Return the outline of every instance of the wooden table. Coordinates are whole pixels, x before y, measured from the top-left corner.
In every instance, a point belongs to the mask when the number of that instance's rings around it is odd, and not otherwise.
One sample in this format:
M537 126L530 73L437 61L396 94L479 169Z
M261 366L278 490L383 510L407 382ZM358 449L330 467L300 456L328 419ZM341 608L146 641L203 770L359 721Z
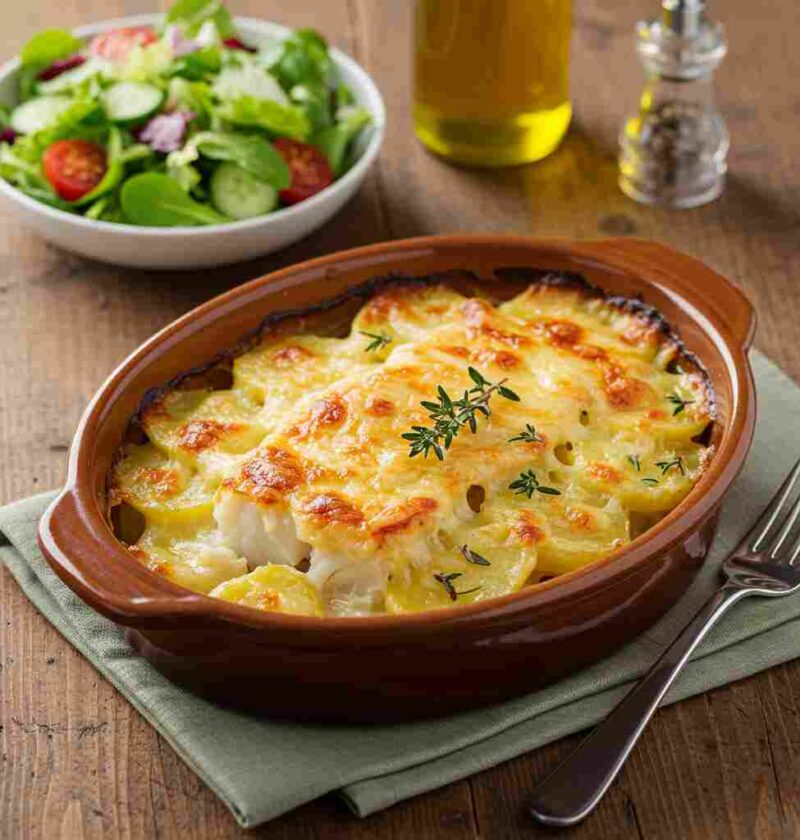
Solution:
M714 12L725 15L732 52L718 75L719 99L733 138L729 185L721 201L696 211L672 213L636 206L615 188L616 130L634 105L642 77L633 52L632 24L655 6L644 0L577 0L574 52L575 121L561 151L537 166L496 172L455 169L426 154L412 136L409 114L411 5L403 0L231 0L235 12L270 18L295 26L315 26L365 65L383 91L390 116L382 155L357 199L319 233L277 256L225 269L191 274L126 271L67 255L23 229L6 205L0 211L0 491L3 502L56 486L64 479L67 446L85 403L112 367L152 332L198 303L246 279L308 257L377 240L448 231L498 231L567 236L638 235L662 240L699 256L743 286L761 315L757 345L800 379L800 109L797 5L783 0L717 3ZM0 740L0 837L244 837L225 808L119 694L36 613L8 574L0 570ZM597 813L569 836L670 838L707 837L800 837L800 663L794 662L661 711ZM500 838L544 836L524 815L523 806L533 785L577 740L572 737L359 822L333 795L264 826L259 836L272 838ZM10 57L24 40L43 26L65 26L156 9L156 0L79 0L58 4L44 0L9 1L3 5L0 52Z

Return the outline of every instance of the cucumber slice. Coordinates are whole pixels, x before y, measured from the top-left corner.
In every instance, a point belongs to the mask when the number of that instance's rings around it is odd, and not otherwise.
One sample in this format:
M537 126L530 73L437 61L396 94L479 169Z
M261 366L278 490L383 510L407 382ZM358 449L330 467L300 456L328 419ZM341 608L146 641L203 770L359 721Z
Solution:
M102 103L108 117L111 121L119 123L132 123L142 121L159 109L165 94L158 88L149 84L137 82L117 82L101 94Z
M23 134L31 134L46 128L55 122L60 114L70 106L71 101L68 97L60 96L43 96L31 99L17 107L11 114L10 125L17 132Z
M101 71L95 59L88 59L84 63L49 80L36 83L36 90L38 94L43 95L61 94L74 88Z
M224 162L217 167L212 176L210 184L212 200L217 209L226 215L236 219L244 219L268 213L277 205L278 195L276 190L268 184L256 178L247 171L230 162Z

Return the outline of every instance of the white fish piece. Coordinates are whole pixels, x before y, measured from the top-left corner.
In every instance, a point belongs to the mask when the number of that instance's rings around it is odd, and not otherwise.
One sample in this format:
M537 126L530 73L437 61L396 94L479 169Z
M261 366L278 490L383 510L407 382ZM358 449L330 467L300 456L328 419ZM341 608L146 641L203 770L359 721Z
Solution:
M223 489L218 495L214 510L214 517L220 531L224 545L245 558L250 569L269 563L297 566L310 553L310 546L298 538L294 520L288 508L278 504L263 506L234 491Z

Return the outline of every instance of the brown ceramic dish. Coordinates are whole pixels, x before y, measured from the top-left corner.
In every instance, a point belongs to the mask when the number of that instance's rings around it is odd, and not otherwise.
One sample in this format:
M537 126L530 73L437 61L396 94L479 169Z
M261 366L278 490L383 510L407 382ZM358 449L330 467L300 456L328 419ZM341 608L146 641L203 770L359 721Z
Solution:
M39 542L55 571L88 605L128 628L134 645L167 675L219 700L275 714L360 720L439 714L523 692L601 657L648 626L680 596L705 556L714 532L717 510L749 451L755 417L755 392L746 352L754 330L753 308L737 288L698 261L657 244L629 239L592 242L549 241L503 236L452 235L378 244L309 261L247 283L197 308L150 339L112 374L86 410L72 447L67 486L42 519ZM509 266L576 271L610 293L641 297L665 316L707 370L717 395L716 454L707 471L686 499L651 530L612 556L556 579L492 601L433 612L353 618L318 618L261 612L184 590L142 567L116 540L105 516L105 480L115 451L144 394L234 345L272 313L306 308L341 294L379 274L424 275L451 269L469 269L488 279L495 269Z

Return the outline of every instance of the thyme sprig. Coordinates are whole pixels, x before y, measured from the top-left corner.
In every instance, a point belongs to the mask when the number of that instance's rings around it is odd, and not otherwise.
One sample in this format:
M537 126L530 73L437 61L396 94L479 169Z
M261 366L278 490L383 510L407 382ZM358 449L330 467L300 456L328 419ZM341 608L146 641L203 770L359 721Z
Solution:
M687 405L693 404L696 401L682 399L676 392L667 396L668 401L675 406L672 416L676 416L684 411Z
M465 590L457 590L452 582L463 575L459 572L451 573L437 573L433 575L434 579L443 586L451 601L456 601L459 596L473 593L480 590L482 587L478 586Z
M377 333L372 333L361 330L358 332L371 340L363 350L366 352L378 351L393 341L392 337L385 332Z
M544 439L540 436L533 425L529 423L526 423L525 428L522 432L513 437L509 438L508 442L528 442L530 443L543 442Z
M491 562L483 556L469 548L468 545L464 544L459 549L465 560L470 563L481 566L490 566Z
M670 469L675 468L679 470L681 475L685 475L685 468L681 456L676 456L673 460L656 462L656 466L660 468L662 476L666 474Z
M474 384L472 388L465 390L462 398L453 400L441 384L437 389L438 402L422 401L421 405L429 412L430 419L434 421L434 426L412 426L412 431L402 434L402 438L410 443L409 458L420 454L427 457L431 449L439 460L444 460L444 454L463 427L467 426L472 433L476 433L478 417L482 415L487 418L492 414L488 404L490 399L495 393L511 401L520 401L519 395L504 385L506 378L495 384L488 380L473 367L468 367L468 373Z
M546 486L541 484L533 470L529 470L521 472L519 478L509 484L509 489L513 490L515 494L523 494L530 498L537 492L546 495L561 495L561 491L553 487Z

